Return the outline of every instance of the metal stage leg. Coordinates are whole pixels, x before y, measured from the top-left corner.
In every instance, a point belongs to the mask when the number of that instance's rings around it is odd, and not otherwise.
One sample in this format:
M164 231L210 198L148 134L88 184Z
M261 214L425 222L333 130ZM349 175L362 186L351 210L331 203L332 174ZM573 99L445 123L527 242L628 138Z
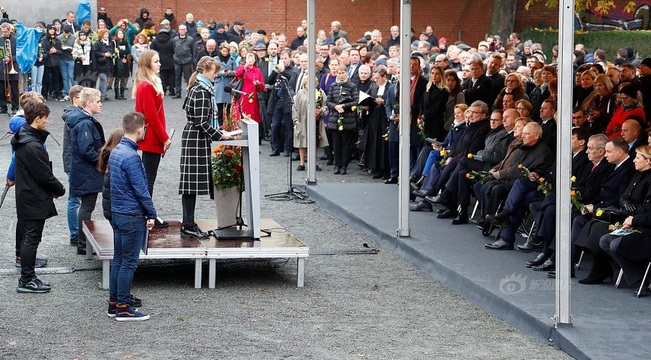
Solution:
M216 284L216 259L209 259L209 287L210 289L214 289Z
M102 260L102 289L106 290L109 289L109 282L111 267L111 260L105 259L107 260Z
M202 259L195 259L195 282L194 287L197 288L201 288L202 284Z
M304 287L304 263L305 259L303 258L297 258L297 279L298 277L297 283L297 287Z

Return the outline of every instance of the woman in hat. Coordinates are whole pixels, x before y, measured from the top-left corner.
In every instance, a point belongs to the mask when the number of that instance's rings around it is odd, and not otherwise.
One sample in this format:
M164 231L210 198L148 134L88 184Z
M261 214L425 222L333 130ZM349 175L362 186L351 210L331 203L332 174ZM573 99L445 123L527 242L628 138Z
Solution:
M621 136L622 125L628 118L633 118L639 121L642 129L648 128L645 117L645 113L640 103L639 98L638 86L633 83L625 83L619 86L618 95L621 104L615 111L606 129L605 134L610 138Z

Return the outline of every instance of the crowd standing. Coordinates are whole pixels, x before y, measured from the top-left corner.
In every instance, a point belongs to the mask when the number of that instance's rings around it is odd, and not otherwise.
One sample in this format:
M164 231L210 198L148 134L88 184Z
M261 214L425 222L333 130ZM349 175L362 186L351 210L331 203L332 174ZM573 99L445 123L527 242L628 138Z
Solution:
M270 142L270 156L296 156L299 171L304 171L308 145L322 150L321 160L341 177L350 172L351 162L369 176L389 185L408 180L412 189L410 211L433 211L439 205L436 218L451 219L452 226L468 224L471 198L477 198L480 216L477 224L485 235L499 229L498 239L484 245L489 250L514 250L516 234L527 215L535 220L535 229L518 250L540 254L526 266L554 277L555 173L557 126L572 127L572 264L578 263L582 250L594 254L593 268L581 284L599 284L621 267L626 283L650 292L642 278L651 254L651 174L651 149L648 145L651 104L651 58L637 58L631 48L622 48L612 60L600 48L590 52L578 43L573 55L575 78L572 119L557 119L557 48L548 60L540 44L523 41L513 32L504 43L498 35L489 35L475 46L436 37L432 26L413 36L409 58L409 104L399 104L400 28L392 26L386 41L378 28L353 41L339 21L333 21L329 31L319 30L314 74L308 62L306 20L291 35L261 30L251 32L240 19L230 26L214 20L204 22L189 14L181 22L169 7L158 19L143 8L133 22L122 18L114 26L104 7L99 8L96 30L88 20L78 24L72 11L64 19L35 25L44 29L31 74L19 74L15 62L15 36L7 12L3 11L2 36L11 43L11 56L1 63L6 86L0 87L0 112L17 111L12 130L15 170L7 175L7 186L16 184L18 201L25 200L17 215L24 233L16 236L16 262L21 268L18 292L48 292L52 287L34 276L34 267L48 264L35 255L45 219L57 213L50 211L31 216L30 199L37 195L23 191L31 180L25 152L47 162L45 126L49 112L44 100L70 101L64 115L64 166L69 178L68 219L71 243L81 255L88 250L80 222L90 219L99 192L103 192L103 212L114 228L115 266L112 272L108 315L119 320L146 320L149 316L135 309L143 304L129 292L138 257L135 244L151 226L164 227L168 224L157 216L151 197L160 161L173 142L166 126L163 97L183 98L188 122L183 131L180 186L183 211L182 237L201 238L207 236L194 222L196 195L212 195L210 161L212 140L230 138L221 130L226 118L238 113L260 123L260 141ZM104 100L125 100L129 86L136 112L125 115L122 129L105 140L103 127L98 119ZM410 179L398 179L399 109L409 106ZM65 192L62 185L45 169L38 187L49 204ZM318 84L315 119L307 118L307 82ZM306 132L310 121L315 122L318 144L308 144ZM612 233L609 223L621 231Z

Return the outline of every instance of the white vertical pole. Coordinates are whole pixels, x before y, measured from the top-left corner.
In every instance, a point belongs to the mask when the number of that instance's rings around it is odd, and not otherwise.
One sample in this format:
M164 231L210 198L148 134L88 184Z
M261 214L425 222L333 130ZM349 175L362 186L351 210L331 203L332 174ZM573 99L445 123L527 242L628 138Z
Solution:
M558 110L556 178L558 188L556 192L556 240L557 244L556 251L556 311L554 319L556 325L572 323L570 311L571 289L571 241L570 237L571 231L570 181L572 164L571 143L571 126L573 85L574 81L573 74L572 56L574 48L574 14L575 4L574 0L562 0L559 4L559 55L558 59L559 79L558 90L559 97Z
M400 134L399 139L399 185L398 224L397 235L401 237L405 237L410 235L409 222L409 165L410 129L411 114L410 103L410 73L411 15L411 0L401 0L401 12L400 28L401 34L400 47L401 51L400 60L400 93L399 100L400 104L399 115L400 119L399 124L399 130Z
M317 153L316 122L316 86L313 80L316 75L315 61L316 59L316 41L317 35L315 23L315 4L316 0L308 0L307 4L308 40L308 88L308 103L307 144L307 184L316 184L316 157Z

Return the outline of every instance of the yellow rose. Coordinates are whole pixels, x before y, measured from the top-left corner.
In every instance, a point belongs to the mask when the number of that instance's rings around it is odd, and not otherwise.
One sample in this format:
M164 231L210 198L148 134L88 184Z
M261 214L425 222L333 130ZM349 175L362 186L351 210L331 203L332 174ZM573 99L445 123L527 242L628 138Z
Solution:
M572 183L575 183L576 181L576 177L574 176L572 176L571 179L570 179Z
M473 159L473 155L474 154L470 153L468 154L467 155L468 160L469 159Z
M447 151L445 150L441 150L440 153L441 156L445 157L447 155Z
M603 209L598 209L595 214L597 217L601 217L602 216L604 212Z

